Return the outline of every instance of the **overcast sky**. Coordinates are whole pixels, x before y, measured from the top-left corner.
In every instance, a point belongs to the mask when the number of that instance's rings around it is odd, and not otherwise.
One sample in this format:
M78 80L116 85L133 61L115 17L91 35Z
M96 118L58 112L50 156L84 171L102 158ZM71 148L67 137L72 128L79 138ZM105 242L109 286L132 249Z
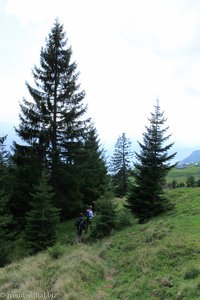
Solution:
M88 114L93 120L103 144L107 145L116 141L118 136L125 132L128 137L134 140L140 140L148 122L147 118L154 109L157 97L160 99L160 105L167 118L167 124L170 128L168 132L173 134L171 140L177 147L200 148L200 0L55 0L0 0L0 68L1 98L0 121L2 125L0 135L5 134L3 124L9 124L18 125L19 103L27 93L24 81L32 81L31 70L35 64L39 66L40 48L45 45L45 39L49 33L57 16L63 25L68 38L68 45L73 47L73 59L77 62L80 73L79 81L82 87L86 92L86 101L88 105Z

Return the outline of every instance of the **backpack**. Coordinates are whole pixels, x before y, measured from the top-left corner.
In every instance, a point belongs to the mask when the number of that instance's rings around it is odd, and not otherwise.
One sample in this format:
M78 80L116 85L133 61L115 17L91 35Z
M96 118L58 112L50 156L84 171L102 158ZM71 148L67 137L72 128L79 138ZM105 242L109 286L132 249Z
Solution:
M93 214L92 210L87 209L89 210L86 211L86 215L87 219L92 219L93 218Z
M87 209L86 214L87 219L91 218L90 217L90 211L88 210Z

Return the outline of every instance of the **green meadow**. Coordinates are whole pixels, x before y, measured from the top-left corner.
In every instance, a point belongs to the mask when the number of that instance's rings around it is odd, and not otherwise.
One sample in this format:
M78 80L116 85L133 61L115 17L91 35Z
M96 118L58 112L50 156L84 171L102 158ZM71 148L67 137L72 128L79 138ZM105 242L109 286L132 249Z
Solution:
M168 174L166 179L168 183L173 181L174 180L178 181L176 182L179 183L184 183L186 182L188 177L190 176L194 176L195 180L199 180L200 178L200 166L196 166L193 164L191 164L186 167L182 169L174 168L170 170Z
M110 237L94 242L87 239L81 244L76 244L74 222L72 221L61 224L58 233L58 240L56 245L41 253L16 261L0 270L0 299L45 299L74 300L78 299L87 300L113 300L120 299L127 300L174 299L178 300L183 299L191 300L200 299L200 188L178 188L166 191L170 200L175 204L174 209L167 213L153 219L149 222L141 225L136 222L122 230L114 232ZM119 207L120 199L115 199Z

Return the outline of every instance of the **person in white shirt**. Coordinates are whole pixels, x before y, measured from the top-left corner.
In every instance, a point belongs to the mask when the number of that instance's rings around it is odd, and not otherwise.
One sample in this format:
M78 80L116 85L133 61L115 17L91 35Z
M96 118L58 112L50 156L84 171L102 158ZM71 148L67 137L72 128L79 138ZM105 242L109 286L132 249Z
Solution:
M92 211L92 206L89 206L89 207L86 212L86 216L87 224L90 225L91 225L91 221L94 216L93 209Z

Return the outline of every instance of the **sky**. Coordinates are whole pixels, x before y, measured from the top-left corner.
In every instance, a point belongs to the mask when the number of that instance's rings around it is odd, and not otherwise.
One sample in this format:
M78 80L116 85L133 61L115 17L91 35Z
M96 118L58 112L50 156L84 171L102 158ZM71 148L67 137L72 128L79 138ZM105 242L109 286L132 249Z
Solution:
M1 85L0 136L4 135L11 126L18 126L20 109L19 103L25 98L30 101L25 84L32 81L32 69L35 65L39 66L40 51L41 47L45 47L45 39L48 35L57 17L63 25L68 39L68 46L72 46L73 58L77 63L77 69L80 73L79 81L86 94L85 100L88 105L88 114L93 120L102 143L106 148L115 143L117 139L124 132L133 142L133 146L138 141L142 141L142 134L145 130L145 126L149 124L148 120L158 97L161 109L165 114L169 128L168 133L172 134L170 142L174 142L174 149L188 149L188 155L191 149L200 149L200 4L200 0L55 0L0 0L0 81Z

